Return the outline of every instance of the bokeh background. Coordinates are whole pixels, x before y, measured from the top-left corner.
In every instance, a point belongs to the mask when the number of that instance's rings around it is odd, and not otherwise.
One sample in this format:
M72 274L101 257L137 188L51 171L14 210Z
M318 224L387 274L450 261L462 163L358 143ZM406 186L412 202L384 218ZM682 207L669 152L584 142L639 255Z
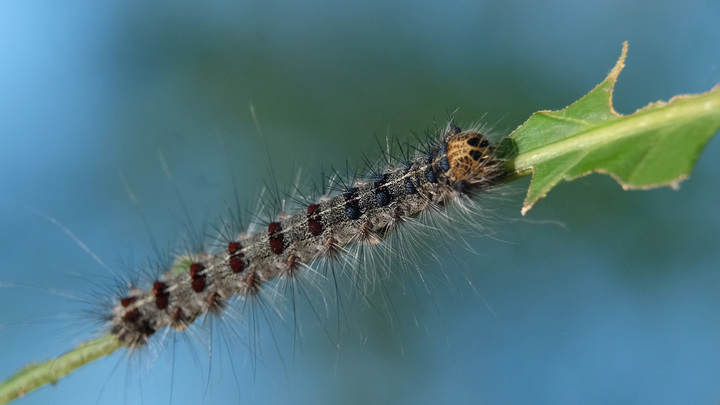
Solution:
M615 92L615 108L623 114L676 94L704 92L720 81L720 3L711 1L436 1L370 1L360 2L304 1L138 2L2 2L0 12L0 268L0 374L3 378L25 363L61 353L93 334L72 300L49 293L51 287L84 298L108 292L109 273L39 212L61 221L114 270L130 272L149 257L154 264L221 216L235 192L250 212L265 184L288 188L300 166L305 179L320 180L321 168L378 157L375 136L395 135L403 139L445 120L447 112L456 109L459 123L488 122L498 133L509 133L536 110L564 108L602 80L618 58L623 40L629 41L631 51ZM315 316L309 305L297 304L299 335L292 316L258 312L258 332L250 333L231 323L216 337L211 365L202 340L186 346L182 337L161 355L149 351L128 361L120 354L93 364L25 398L18 404L76 403L293 403L297 404L438 403L499 404L718 403L720 397L720 218L718 214L720 141L711 140L690 179L677 191L624 192L609 177L594 175L557 187L524 218L518 214L526 181L499 192L492 238L467 238L476 255L460 246L438 249L438 261L425 260L421 270L433 275L429 294L388 282L386 293L375 293L376 306L346 305L339 320Z

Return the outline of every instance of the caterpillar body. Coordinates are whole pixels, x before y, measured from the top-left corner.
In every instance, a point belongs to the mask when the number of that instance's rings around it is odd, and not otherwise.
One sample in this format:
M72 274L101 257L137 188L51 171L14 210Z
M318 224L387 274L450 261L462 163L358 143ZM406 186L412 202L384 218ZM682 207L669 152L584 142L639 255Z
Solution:
M249 297L258 293L264 283L279 277L291 277L320 258L353 261L352 245L376 245L405 223L427 211L440 210L451 204L465 204L473 194L480 193L497 184L504 174L501 162L487 138L475 130L464 131L450 122L440 137L429 142L417 152L408 153L385 167L373 170L366 177L344 185L335 196L326 195L315 201L309 201L295 214L281 213L258 233L245 232L228 239L219 252L194 254L174 265L144 290L132 285L127 293L119 298L107 318L108 331L117 336L124 345L132 349L145 345L153 334L166 328L184 330L197 318L206 313L219 314L234 297Z

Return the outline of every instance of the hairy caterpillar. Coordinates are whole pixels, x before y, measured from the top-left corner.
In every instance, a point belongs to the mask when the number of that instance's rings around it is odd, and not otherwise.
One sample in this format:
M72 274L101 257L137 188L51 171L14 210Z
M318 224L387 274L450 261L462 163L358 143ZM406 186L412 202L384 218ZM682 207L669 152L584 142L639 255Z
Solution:
M474 193L495 185L503 173L487 138L474 131L463 131L451 123L442 136L399 162L388 161L389 167L379 168L363 179L340 181L345 185L336 196L321 196L317 201L308 201L296 214L282 212L261 231L253 233L242 231L239 238L231 238L224 242L225 249L219 252L190 253L191 258L165 274L143 290L133 286L112 310L110 333L114 334L129 348L142 346L150 336L164 328L171 327L181 332L196 319L207 312L220 314L229 301L237 296L246 297L258 294L264 283L279 277L294 277L300 271L319 272L313 266L313 262L324 259L348 261L350 267L358 267L356 261L360 250L381 243L384 238L415 217L443 211L445 205L461 205ZM358 284L366 284L364 272L372 273L379 263L362 263L366 268L349 270ZM387 249L393 261L403 261L405 253L391 247ZM355 248L355 244L367 246Z

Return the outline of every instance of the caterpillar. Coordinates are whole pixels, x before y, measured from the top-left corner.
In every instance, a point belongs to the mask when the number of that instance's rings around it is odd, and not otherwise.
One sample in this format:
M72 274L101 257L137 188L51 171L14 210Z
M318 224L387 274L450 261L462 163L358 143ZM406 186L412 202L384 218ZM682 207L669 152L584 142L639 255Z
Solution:
M220 313L230 300L239 295L244 297L256 295L264 283L279 277L290 277L320 259L355 256L348 252L353 244L375 245L404 223L430 210L442 210L447 204L460 204L473 193L481 192L497 183L504 172L488 140L476 131L464 131L450 123L441 138L426 145L418 152L394 165L376 171L345 186L338 195L323 197L291 215L282 213L262 231L227 241L225 250L215 253L193 255L180 271L170 269L148 289L132 287L113 309L108 319L110 329L127 347L134 348L144 345L155 332L168 327L181 331L204 313Z

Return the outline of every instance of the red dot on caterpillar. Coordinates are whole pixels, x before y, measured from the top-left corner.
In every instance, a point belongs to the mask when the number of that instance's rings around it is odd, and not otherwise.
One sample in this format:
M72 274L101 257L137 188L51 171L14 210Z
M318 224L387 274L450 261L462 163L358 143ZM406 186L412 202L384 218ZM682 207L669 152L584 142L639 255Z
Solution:
M120 300L122 307L126 308L136 301L137 298L135 297L127 297Z
M323 229L320 214L319 215L320 208L320 204L310 204L307 209L308 219L308 227L309 231L313 236L317 236L323 233Z
M283 234L281 233L282 227L279 222L272 222L268 225L269 243L270 247L273 253L279 255L283 253L284 249Z
M205 276L202 272L206 268L200 263L192 263L190 266L190 276L192 280L191 283L192 288L196 293L200 293L204 291L206 285Z
M229 263L231 270L235 273L239 273L243 271L245 267L244 256L242 252L242 247L240 243L236 241L228 243L228 248L227 250L230 255Z
M167 290L167 285L164 283L159 281L155 281L153 285L153 294L155 297L155 302L157 309L163 310L168 307L169 301L169 295L166 290Z

